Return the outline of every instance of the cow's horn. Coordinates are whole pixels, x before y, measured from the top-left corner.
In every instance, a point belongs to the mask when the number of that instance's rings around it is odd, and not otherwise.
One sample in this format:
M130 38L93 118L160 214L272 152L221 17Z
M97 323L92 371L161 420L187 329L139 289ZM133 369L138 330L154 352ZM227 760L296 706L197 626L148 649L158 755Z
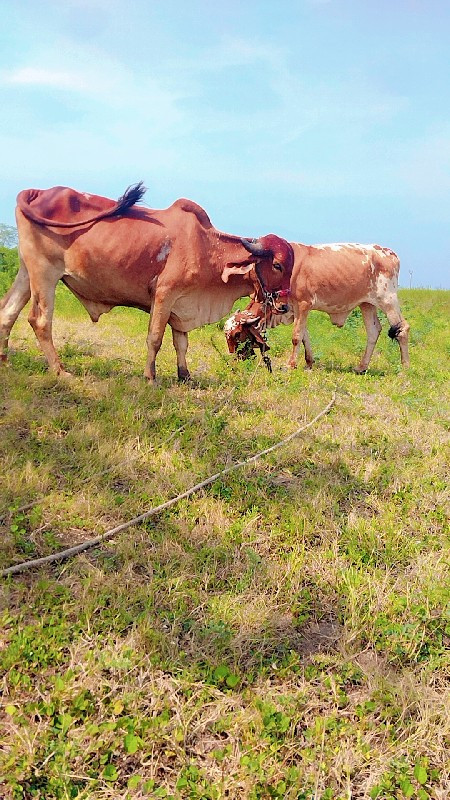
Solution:
M241 238L240 240L243 245L247 251L256 256L265 256L272 255L271 251L266 249L259 240L252 239L252 240Z

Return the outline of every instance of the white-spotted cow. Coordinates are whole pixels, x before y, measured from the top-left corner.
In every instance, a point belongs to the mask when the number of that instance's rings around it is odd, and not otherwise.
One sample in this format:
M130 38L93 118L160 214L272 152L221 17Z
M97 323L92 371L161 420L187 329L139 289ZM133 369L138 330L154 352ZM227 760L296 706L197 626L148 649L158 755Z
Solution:
M299 343L303 341L307 366L311 367L314 360L307 328L307 316L312 309L328 313L333 324L342 327L351 311L360 306L367 334L366 349L356 370L362 372L367 371L381 328L376 309L381 309L386 315L390 324L388 335L399 342L402 366L409 366L408 343L409 325L402 316L397 295L399 267L399 258L391 249L375 244L370 245L352 244L330 244L308 245L292 242L294 253L294 267L291 280L289 305L291 310L285 315L272 315L267 327L274 327L281 322L288 324L294 322L292 341L293 347L289 364L294 369L297 365Z

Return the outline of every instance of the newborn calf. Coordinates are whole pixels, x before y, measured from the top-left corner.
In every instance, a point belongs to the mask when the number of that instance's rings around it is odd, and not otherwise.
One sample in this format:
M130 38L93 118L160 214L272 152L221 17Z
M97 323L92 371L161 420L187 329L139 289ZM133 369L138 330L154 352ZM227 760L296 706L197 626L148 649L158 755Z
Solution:
M244 360L253 357L255 353L255 348L259 349L262 354L263 360L268 370L272 372L271 360L266 354L270 348L267 343L265 331L274 311L269 305L253 299L246 309L234 313L225 323L224 330L229 352Z

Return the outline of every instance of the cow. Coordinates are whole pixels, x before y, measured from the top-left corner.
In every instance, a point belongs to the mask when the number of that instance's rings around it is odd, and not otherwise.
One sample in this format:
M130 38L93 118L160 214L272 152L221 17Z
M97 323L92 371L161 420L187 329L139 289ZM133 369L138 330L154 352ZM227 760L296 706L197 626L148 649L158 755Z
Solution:
M288 363L291 368L296 368L299 344L303 340L306 366L311 369L314 360L306 324L308 314L312 309L327 312L333 324L341 328L354 307L360 306L367 335L366 349L355 372L364 373L368 367L381 330L381 325L377 315L377 309L381 309L386 315L390 324L388 336L399 343L402 366L409 367L408 343L409 325L402 316L397 295L399 267L399 258L391 249L377 244L364 245L355 243L347 243L308 245L292 242L295 257L290 290L290 311L284 315L271 315L267 327L274 327L281 322L288 324L294 321L292 341L293 349Z
M255 240L223 233L214 228L206 212L192 200L180 199L163 211L137 206L146 190L141 182L128 188L118 201L60 186L45 190L23 190L17 197L16 217L18 230L20 267L12 287L0 302L0 359L6 362L9 334L20 312L31 297L29 320L50 368L60 375L67 375L52 341L52 320L56 285L60 279L86 308L93 322L116 306L130 306L151 313L147 340L148 354L144 374L151 384L156 380L155 362L167 323L171 326L179 380L188 380L190 376L186 362L189 331L202 325L220 320L240 297L256 293L260 298L271 297L275 292L288 290L293 266L293 250L290 243L272 233Z

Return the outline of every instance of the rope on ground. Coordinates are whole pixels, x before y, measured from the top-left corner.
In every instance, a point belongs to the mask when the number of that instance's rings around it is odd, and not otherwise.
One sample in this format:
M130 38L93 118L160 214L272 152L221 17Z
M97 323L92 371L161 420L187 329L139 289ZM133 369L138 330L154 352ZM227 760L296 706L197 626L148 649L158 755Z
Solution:
M301 433L315 424L318 420L329 412L335 403L336 391L334 391L331 400L313 419L299 427L292 433L275 444L242 461L236 462L193 486L168 501L145 512L138 516L107 531L101 535L90 539L80 544L47 556L20 563L7 568L0 572L0 578L12 574L16 574L47 563L64 560L72 556L91 548L112 538L118 533L142 522L166 509L210 484L222 476L256 461L262 457L286 445Z

